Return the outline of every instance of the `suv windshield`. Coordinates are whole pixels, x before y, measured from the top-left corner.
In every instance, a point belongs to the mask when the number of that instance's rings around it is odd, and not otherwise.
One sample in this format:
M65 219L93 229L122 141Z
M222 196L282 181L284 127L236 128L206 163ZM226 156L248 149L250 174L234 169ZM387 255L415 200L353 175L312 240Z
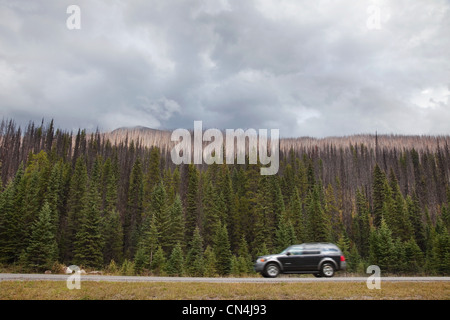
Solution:
M291 246L287 248L280 253L281 254L287 254L285 253L289 252L293 253L294 251L298 253L297 254L303 250L303 247L301 246Z

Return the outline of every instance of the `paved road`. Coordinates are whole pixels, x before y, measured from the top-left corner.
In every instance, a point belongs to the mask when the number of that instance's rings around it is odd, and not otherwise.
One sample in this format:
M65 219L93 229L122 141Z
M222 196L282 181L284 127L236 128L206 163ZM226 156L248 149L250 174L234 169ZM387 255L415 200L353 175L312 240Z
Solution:
M277 283L282 282L292 283L296 282L300 283L317 282L366 282L368 277L342 277L336 276L332 278L298 277L292 277L264 278L260 277L244 278L212 278L190 277L156 277L134 276L116 276L94 275L81 275L81 281L99 281L122 282L193 282L216 283L269 283L273 282ZM14 274L0 273L0 281L35 281L39 280L46 281L66 281L70 275L50 274ZM382 277L382 282L450 282L450 277Z

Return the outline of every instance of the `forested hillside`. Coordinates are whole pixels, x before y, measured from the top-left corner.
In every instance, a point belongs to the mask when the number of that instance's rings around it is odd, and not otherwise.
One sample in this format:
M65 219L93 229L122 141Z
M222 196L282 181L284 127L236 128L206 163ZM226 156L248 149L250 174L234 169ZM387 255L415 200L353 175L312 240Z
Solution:
M119 269L128 274L157 274L207 276L251 273L253 260L259 255L281 251L290 244L317 241L330 241L338 244L345 254L351 271L363 272L368 264L378 264L383 272L401 273L450 274L450 163L449 136L411 136L367 135L319 139L307 138L285 139L280 142L280 169L277 175L261 176L258 165L174 165L170 158L170 132L140 129L88 134L83 129L75 133L55 129L53 122L19 128L14 122L3 120L0 125L0 264L13 265L32 271L51 269L55 262L95 269Z

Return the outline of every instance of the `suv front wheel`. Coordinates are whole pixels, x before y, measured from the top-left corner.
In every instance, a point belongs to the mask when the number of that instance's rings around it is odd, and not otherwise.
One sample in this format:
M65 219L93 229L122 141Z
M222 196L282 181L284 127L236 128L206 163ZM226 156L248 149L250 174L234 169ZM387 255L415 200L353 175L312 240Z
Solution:
M264 275L267 277L273 278L277 277L280 273L280 269L278 265L275 263L268 263L266 267L265 266Z
M325 277L333 277L335 272L335 268L334 267L331 263L324 263L321 268L321 275Z

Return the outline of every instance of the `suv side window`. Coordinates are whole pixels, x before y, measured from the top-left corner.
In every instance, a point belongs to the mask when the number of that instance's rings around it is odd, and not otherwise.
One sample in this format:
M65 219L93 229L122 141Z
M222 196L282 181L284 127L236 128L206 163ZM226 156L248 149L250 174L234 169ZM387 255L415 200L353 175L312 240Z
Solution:
M302 249L295 249L291 251L290 250L291 255L297 256L302 255L303 251Z
M314 249L316 250L307 250L303 251L303 254L320 254L320 250L318 249Z

